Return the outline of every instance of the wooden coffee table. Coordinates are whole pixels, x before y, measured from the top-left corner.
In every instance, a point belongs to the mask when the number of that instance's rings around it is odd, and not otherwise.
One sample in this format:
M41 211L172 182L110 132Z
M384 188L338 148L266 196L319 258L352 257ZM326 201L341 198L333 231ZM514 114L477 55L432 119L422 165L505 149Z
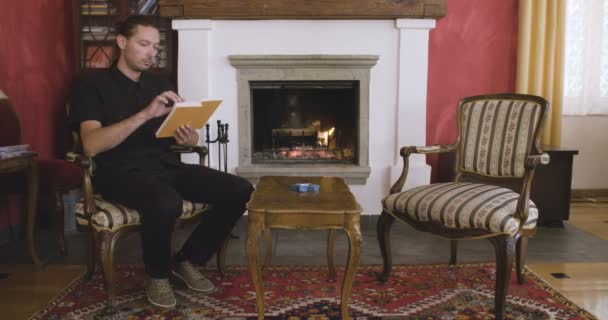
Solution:
M274 228L314 230L321 229L331 229L327 248L329 273L330 278L335 278L335 267L333 263L333 241L336 229L343 229L349 238L349 254L341 290L341 307L342 319L349 319L348 312L348 300L350 296L354 276L359 263L361 238L360 227L360 214L362 210L342 178L334 177L304 177L264 176L259 179L251 199L247 205L248 213L248 230L246 246L246 251L250 273L255 290L258 316L260 320L264 318L264 297L262 277L259 261L259 239L262 232ZM291 191L290 186L295 183L314 183L320 185L320 191L302 193ZM269 241L266 241L266 268L270 262Z

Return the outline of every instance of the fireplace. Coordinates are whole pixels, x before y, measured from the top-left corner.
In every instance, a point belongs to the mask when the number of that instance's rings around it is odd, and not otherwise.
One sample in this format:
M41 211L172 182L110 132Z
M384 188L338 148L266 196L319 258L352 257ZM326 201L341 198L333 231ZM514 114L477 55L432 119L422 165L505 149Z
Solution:
M426 141L426 120L428 33L435 25L434 19L325 20L228 20L184 19L171 21L178 33L178 93L189 100L208 98L222 99L223 103L214 114L210 124L218 120L230 124L228 151L228 170L254 182L261 176L268 175L343 176L366 214L378 214L381 210L381 200L399 175L403 166L398 148L407 145L424 145ZM253 154L261 148L255 130L255 105L251 85L261 82L267 84L324 83L351 83L359 88L353 90L356 100L353 158L347 162L315 161L260 162ZM430 169L423 156L411 155L406 187L429 183ZM283 129L278 125L267 128L266 148L272 148L271 129ZM186 162L197 163L199 158L194 155L182 155ZM297 145L297 137L288 142L280 141L283 148ZM319 132L327 131L324 118L320 118ZM215 153L212 149L211 167L217 167ZM288 127L307 127L307 123Z
M351 183L365 183L370 174L369 159L369 95L370 71L377 61L379 56L369 55L237 55L228 57L237 71L239 124L239 154L238 175L254 180L263 175L327 175L344 177Z
M254 81L250 83L252 102L252 129L253 135L252 164L287 164L308 163L315 164L326 163L353 164L357 163L357 133L358 97L359 85L358 81Z

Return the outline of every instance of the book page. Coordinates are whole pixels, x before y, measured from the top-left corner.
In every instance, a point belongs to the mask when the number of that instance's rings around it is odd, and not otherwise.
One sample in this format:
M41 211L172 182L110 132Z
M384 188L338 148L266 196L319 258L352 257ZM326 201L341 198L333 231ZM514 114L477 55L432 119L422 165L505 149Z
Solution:
M182 125L189 125L194 129L201 129L207 122L211 116L219 106L223 100L204 100L199 102L186 101L184 102L176 103L169 114L156 132L156 138L173 137L177 128Z

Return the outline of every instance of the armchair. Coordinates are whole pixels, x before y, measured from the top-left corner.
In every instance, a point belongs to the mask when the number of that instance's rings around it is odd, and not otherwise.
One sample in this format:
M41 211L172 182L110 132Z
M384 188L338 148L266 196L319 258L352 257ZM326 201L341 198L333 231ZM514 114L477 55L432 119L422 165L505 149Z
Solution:
M101 267L108 296L107 305L114 306L116 295L114 276L114 250L116 241L127 233L138 232L141 226L140 221L140 214L136 210L104 200L102 196L95 193L91 181L94 171L94 161L78 149L67 154L68 160L78 164L82 171L83 197L76 204L75 208L77 227L79 231L87 232L89 236L89 241L87 253L88 258L86 278L90 279L98 263ZM208 205L203 203L195 203L184 200L182 212L177 222L177 227L196 222L208 209ZM179 153L198 153L200 165L204 165L204 161L208 152L207 147L202 146L188 147L173 146L173 151ZM224 276L225 253L229 238L226 239L216 255L216 262L220 276ZM80 146L78 133L74 132L75 146Z
M377 235L383 259L383 270L381 280L386 281L391 273L390 228L395 220L406 222L418 230L435 234L450 239L450 264L456 264L458 239L486 238L494 245L496 258L495 319L504 319L507 293L514 257L518 283L524 283L523 268L528 239L536 233L537 227L538 210L529 197L535 166L549 163L549 156L540 152L539 137L548 110L548 102L541 97L517 94L501 94L469 97L459 103L457 111L458 138L454 144L445 146L403 147L400 151L404 164L402 174L390 189L390 195L382 200L383 210L377 224ZM408 159L411 153L424 154L450 152L456 152L455 182L431 184L401 191L408 173Z

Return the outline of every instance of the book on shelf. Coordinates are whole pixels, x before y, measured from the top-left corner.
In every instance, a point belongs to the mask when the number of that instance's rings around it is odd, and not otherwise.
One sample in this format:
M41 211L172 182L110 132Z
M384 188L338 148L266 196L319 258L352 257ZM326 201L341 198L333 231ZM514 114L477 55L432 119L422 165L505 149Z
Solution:
M137 13L140 14L144 15L149 14L153 14L156 12L158 5L158 0L139 0L137 6Z
M116 38L114 34L106 33L83 33L81 39L87 41L111 41L116 39L114 38Z
M84 40L91 40L95 41L100 40L113 40L116 38L115 29L111 27L97 26L87 26L82 26L81 31L82 32L81 39ZM160 32L160 39L161 43L165 42L167 37L165 32Z
M116 14L116 10L115 8L111 8L105 7L106 8L100 7L90 7L86 6L88 7L81 7L81 11L80 11L82 15L96 15L100 16L105 15L112 15Z
M116 38L113 27L102 26L92 25L85 25L81 27L81 39L87 41L108 41L113 40Z
M88 1L82 2L80 7L82 15L101 15L116 14L116 9L110 2L102 0L92 0Z
M82 32L104 33L107 33L114 32L114 28L112 27L105 26L99 25L83 25L81 29Z
M211 116L216 110L222 102L222 100L214 99L205 99L201 101L186 101L175 104L159 128L156 133L156 137L159 138L174 137L177 127L188 124L194 129L201 129L208 121Z

